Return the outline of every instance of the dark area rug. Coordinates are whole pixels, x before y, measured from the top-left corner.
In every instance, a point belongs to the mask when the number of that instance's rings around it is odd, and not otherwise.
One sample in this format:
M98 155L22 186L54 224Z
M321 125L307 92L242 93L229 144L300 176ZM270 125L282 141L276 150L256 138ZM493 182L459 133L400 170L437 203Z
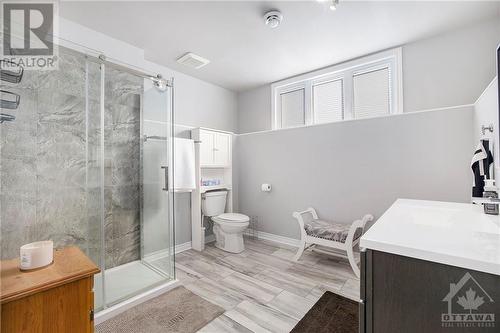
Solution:
M96 326L95 333L101 333L193 333L203 327L225 311L224 309L205 300L183 287L178 287L160 296L145 302L134 307Z
M359 330L359 303L331 292L327 291L322 296L298 323L290 333L357 333Z

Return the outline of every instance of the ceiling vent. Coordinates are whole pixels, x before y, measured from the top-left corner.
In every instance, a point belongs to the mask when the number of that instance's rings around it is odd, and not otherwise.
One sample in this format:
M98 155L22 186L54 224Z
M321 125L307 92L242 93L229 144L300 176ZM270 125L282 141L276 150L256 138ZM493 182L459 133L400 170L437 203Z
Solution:
M189 52L177 59L177 62L186 66L196 69L198 69L210 63L210 61L204 58L193 53Z

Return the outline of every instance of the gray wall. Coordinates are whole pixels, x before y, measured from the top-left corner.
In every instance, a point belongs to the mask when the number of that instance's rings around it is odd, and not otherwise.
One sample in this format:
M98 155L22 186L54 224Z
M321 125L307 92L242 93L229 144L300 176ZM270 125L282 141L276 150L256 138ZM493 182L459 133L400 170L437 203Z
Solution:
M194 127L204 127L227 131L236 132L237 128L237 102L236 93L231 91L197 79L178 73L175 78L175 98L174 115L176 124Z
M249 91L243 92L238 94L237 102L238 118L238 133L246 133L272 129L271 128L271 89L269 85L265 85Z
M466 202L470 197L471 175L469 166L472 149L473 133L471 126L473 115L473 106L438 111L413 113L363 120L341 122L301 128L256 133L238 136L237 156L240 176L239 183L239 209L241 213L259 217L260 230L286 237L299 238L299 229L291 215L293 211L305 209L310 206L315 207L322 218L348 223L366 213L373 213L377 219L397 198L408 198ZM271 193L260 192L261 183L270 183L274 187Z
M404 108L406 112L474 103L496 74L496 49L500 42L500 18L450 32L446 34L408 44L403 47Z
M456 30L430 38L409 43L403 46L403 76L404 112L409 112L474 103L481 93L491 81L495 75L495 50L500 41L500 18ZM270 84L238 94L238 134L271 129L271 105Z

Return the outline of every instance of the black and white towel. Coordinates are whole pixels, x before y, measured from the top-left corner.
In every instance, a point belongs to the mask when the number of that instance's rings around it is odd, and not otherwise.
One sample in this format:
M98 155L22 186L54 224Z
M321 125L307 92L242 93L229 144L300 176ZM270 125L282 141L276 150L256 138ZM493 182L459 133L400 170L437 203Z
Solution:
M480 141L475 151L471 162L471 166L473 173L473 178L472 197L482 197L484 189L484 179L490 179L490 166L493 162L493 157L489 148L489 140L480 140Z

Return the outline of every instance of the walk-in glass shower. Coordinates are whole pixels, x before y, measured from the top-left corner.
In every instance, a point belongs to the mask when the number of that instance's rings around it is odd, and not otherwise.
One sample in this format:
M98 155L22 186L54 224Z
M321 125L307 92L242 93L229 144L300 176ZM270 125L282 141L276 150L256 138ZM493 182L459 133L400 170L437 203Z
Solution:
M71 49L59 47L58 70L24 70L20 80L1 81L2 98L14 96L18 104L2 104L3 121L0 125L1 209L1 260L18 258L20 246L34 241L53 240L56 247L79 246L102 270L95 278L95 302L97 312L174 279L173 180L171 167L173 160L173 134L172 82L114 62L94 54L77 52Z

